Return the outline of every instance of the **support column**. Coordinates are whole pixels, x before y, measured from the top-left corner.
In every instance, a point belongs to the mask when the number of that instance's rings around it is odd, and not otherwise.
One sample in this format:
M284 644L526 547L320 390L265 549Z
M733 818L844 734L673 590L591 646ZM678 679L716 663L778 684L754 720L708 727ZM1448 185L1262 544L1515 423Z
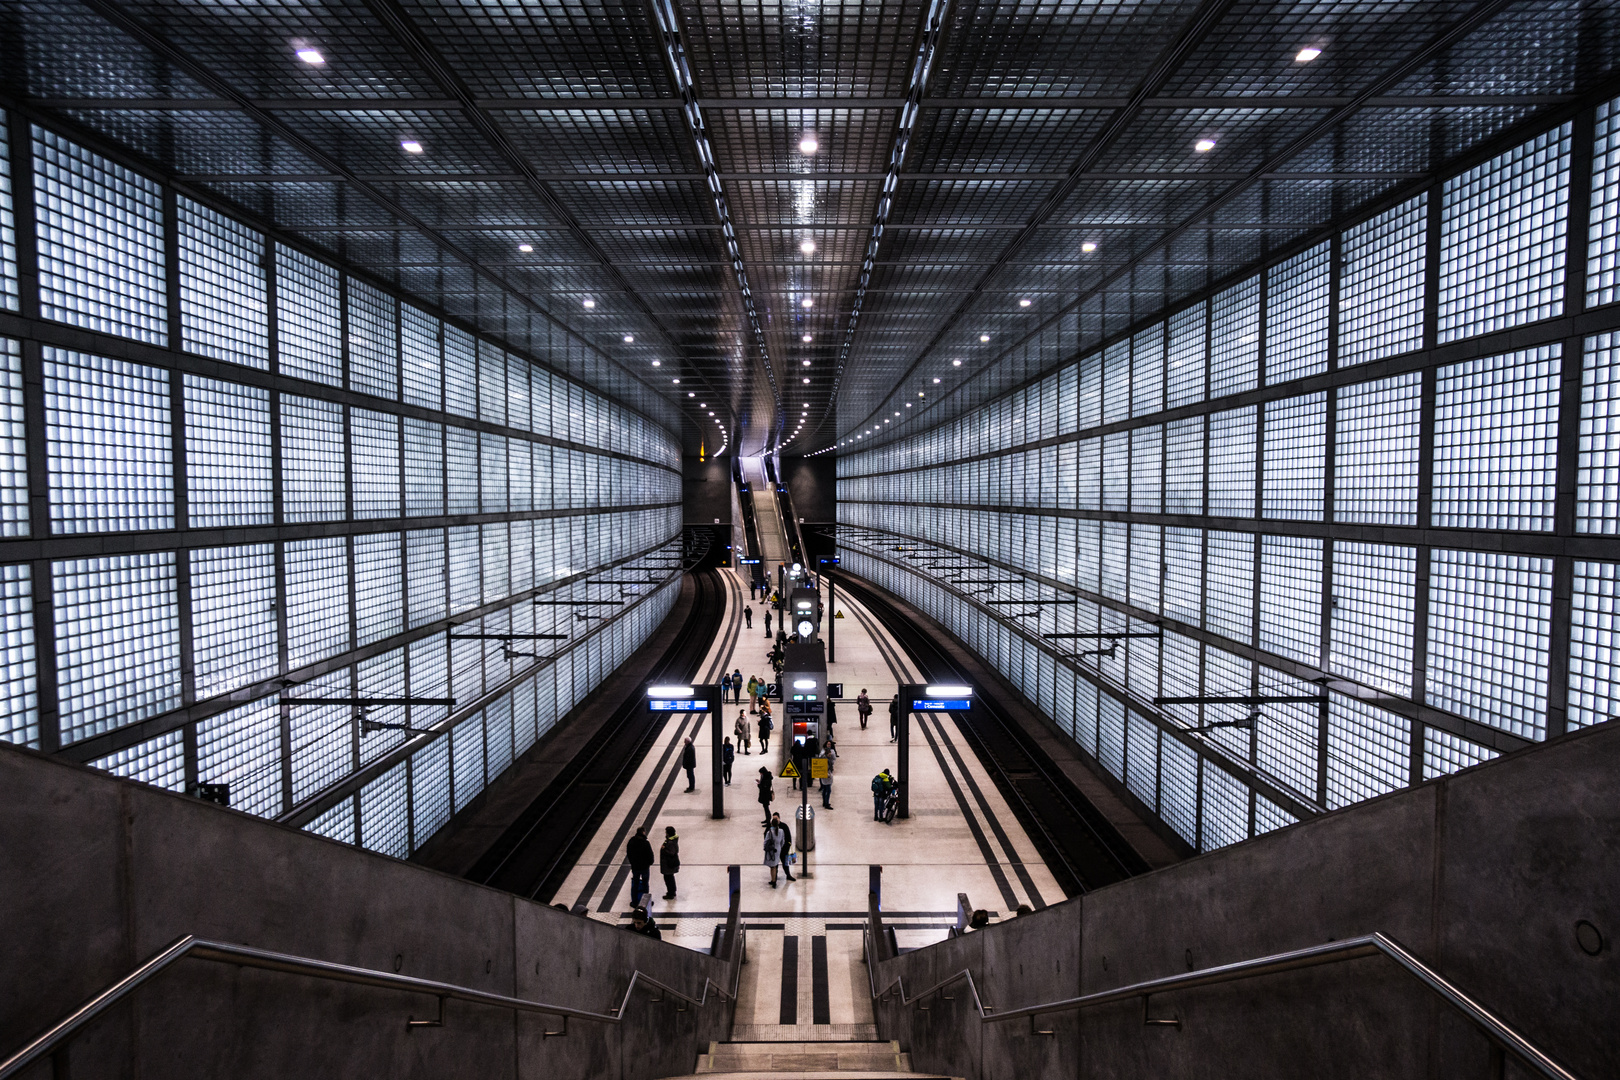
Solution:
M897 747L898 817L902 819L909 819L909 735L911 712L906 703L897 699Z
M712 792L711 803L711 818L716 820L724 818L722 743L723 739L723 701L718 699L719 686L713 688L717 696L710 699Z

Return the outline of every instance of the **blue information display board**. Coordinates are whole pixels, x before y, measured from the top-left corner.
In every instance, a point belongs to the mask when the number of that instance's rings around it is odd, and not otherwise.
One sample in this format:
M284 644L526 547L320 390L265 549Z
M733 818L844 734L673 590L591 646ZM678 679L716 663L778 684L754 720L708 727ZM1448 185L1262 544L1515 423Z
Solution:
M677 712L709 711L709 704L708 700L688 699L649 699L649 710L656 712L662 711Z
M971 699L939 699L933 700L913 699L911 703L911 711L956 711L969 710L971 706Z

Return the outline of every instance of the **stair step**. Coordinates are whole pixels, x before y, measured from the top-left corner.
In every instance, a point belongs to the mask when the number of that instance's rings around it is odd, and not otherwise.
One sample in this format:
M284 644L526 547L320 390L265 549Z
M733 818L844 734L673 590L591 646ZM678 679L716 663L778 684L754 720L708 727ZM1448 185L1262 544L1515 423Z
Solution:
M707 1076L789 1074L800 1077L823 1074L843 1077L910 1076L909 1055L901 1052L897 1042L859 1041L751 1041L711 1042L709 1053L700 1057L696 1073Z

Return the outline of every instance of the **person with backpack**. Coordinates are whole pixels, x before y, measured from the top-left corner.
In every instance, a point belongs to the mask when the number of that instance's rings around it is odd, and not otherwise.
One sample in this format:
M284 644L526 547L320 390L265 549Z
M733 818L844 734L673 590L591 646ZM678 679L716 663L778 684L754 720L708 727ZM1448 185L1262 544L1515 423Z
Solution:
M650 868L654 860L654 854L644 828L637 828L636 833L627 844L626 855L632 869L630 893L633 907L642 905L649 890Z
M759 770L759 777L757 781L758 801L762 807L764 818L762 825L769 826L771 819L770 804L773 799L771 770L762 766Z
M720 685L722 703L726 701L731 689L731 677L729 673L724 673Z
M739 669L734 669L732 676L732 681L733 703L740 704L740 699L743 688L743 680Z
M659 852L659 861L661 873L665 881L667 890L664 899L671 900L676 898L676 875L680 869L679 844L678 836L673 826L666 826L665 838Z
M857 701L858 715L861 729L865 731L869 717L873 711L867 691L864 687L860 692Z
M887 767L875 776L871 784L871 788L874 798L874 820L883 821L885 806L891 787L895 782Z
M751 738L752 730L743 713L740 709L734 727L734 734L742 748L745 755L751 754Z
M730 738L726 737L722 747L722 772L724 786L730 786L732 781L732 775L735 753L735 748Z
M768 753L768 746L771 732L774 727L768 704L762 710L758 723L758 734L761 747L762 755Z

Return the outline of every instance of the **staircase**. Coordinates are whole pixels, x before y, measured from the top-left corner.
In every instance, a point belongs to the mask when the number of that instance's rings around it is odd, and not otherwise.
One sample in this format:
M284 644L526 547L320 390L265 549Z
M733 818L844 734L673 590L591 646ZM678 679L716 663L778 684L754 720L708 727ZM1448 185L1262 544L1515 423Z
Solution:
M814 1041L810 1042L712 1042L708 1053L700 1056L694 1074L724 1080L754 1080L765 1077L791 1076L800 1080L885 1080L902 1077L912 1080L927 1080L910 1069L909 1055L900 1051L898 1042L852 1042Z

